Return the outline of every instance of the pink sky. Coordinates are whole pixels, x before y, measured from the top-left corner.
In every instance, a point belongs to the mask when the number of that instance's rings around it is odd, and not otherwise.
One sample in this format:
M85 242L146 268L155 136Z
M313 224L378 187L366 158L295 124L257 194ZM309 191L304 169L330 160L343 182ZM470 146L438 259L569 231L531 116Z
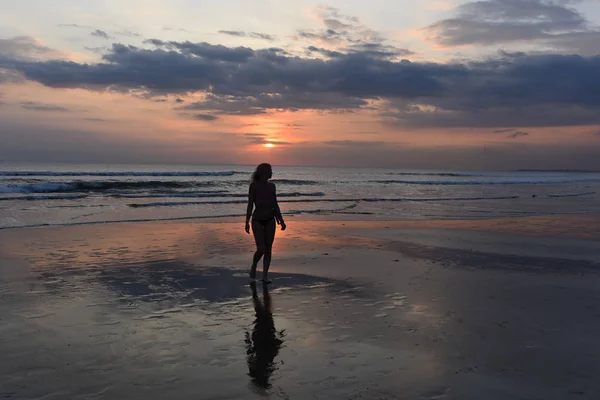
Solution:
M594 29L599 7L583 1L576 6L540 1L529 2L520 15L500 0L489 0L485 9L476 3L428 1L413 7L413 18L406 17L401 4L377 1L388 13L380 12L359 1L321 5L301 2L293 13L286 7L268 7L278 2L258 2L250 9L243 4L212 7L194 22L183 7L197 7L182 0L179 9L165 1L148 2L132 20L134 9L106 0L92 12L65 0L50 6L43 2L0 8L0 116L1 162L28 162L226 164L250 164L264 161L287 165L378 166L412 168L504 169L519 168L600 169L600 99L598 78L600 33Z

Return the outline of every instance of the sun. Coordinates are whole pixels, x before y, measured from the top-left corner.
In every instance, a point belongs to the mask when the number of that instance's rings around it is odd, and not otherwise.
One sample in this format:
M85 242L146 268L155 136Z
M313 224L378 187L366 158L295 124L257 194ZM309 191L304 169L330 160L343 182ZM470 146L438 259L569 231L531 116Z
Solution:
M272 143L266 143L263 145L267 148L273 148L275 145Z

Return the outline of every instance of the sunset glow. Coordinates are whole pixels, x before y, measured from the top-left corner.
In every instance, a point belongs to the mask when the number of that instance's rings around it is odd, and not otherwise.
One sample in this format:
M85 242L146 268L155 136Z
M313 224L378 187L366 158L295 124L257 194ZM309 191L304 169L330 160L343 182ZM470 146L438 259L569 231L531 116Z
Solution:
M600 100L596 73L600 68L600 15L600 3L589 0L550 3L546 0L497 0L446 2L437 0L352 2L318 6L306 0L293 3L256 0L249 9L242 0L216 4L184 0L128 1L104 0L91 3L84 14L77 0L59 0L51 3L34 0L0 7L0 140L0 161L17 162L34 159L44 162L230 164L255 162L261 150L277 148L269 161L295 165L386 166L413 168L494 169L533 168L600 169Z

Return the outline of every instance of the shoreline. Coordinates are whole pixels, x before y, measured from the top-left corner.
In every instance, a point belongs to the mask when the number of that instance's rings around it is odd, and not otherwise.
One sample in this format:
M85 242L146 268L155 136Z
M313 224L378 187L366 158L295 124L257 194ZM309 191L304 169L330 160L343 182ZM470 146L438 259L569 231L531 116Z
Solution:
M249 289L247 273L254 243L238 218L199 223L181 222L134 223L41 228L0 231L0 350L7 362L0 364L0 394L17 399L95 397L156 400L175 395L179 399L314 398L342 399L355 398L489 399L530 398L549 400L571 398L595 400L600 393L597 332L600 327L600 252L599 215L560 216L485 220L421 221L345 221L288 219L288 230L277 233L270 277L274 283L266 291Z
M565 214L546 214L529 216L458 219L454 218L444 219L380 219L367 215L355 215L333 214L287 215L285 219L304 224L308 223L317 224L338 224L354 228L368 228L372 229L388 226L397 229L405 228L410 229L420 228L443 229L480 230L486 232L492 232L514 234L521 236L545 236L559 238L564 238L600 240L600 213L567 213ZM219 217L189 217L162 219L155 219L75 223L67 224L43 224L31 226L9 227L0 228L0 236L6 232L26 230L79 228L84 227L103 227L117 225L136 225L193 224L233 224L242 222L246 215L241 214ZM577 223L577 227L571 226Z

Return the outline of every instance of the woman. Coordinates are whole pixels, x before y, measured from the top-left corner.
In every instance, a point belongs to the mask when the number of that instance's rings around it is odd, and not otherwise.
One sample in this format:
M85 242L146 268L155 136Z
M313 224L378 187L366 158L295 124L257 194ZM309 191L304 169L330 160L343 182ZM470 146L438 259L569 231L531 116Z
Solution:
M272 282L268 278L268 272L271 260L272 247L274 240L276 228L275 222L281 225L282 231L286 229L286 225L284 221L277 201L275 185L268 180L272 177L272 168L270 164L263 163L258 166L252 176L252 181L249 188L249 193L245 229L248 234L250 233L250 219L252 218L252 230L255 240L257 249L254 255L250 273L250 278L253 282L256 277L256 269L258 263L263 256L263 283L268 284Z

